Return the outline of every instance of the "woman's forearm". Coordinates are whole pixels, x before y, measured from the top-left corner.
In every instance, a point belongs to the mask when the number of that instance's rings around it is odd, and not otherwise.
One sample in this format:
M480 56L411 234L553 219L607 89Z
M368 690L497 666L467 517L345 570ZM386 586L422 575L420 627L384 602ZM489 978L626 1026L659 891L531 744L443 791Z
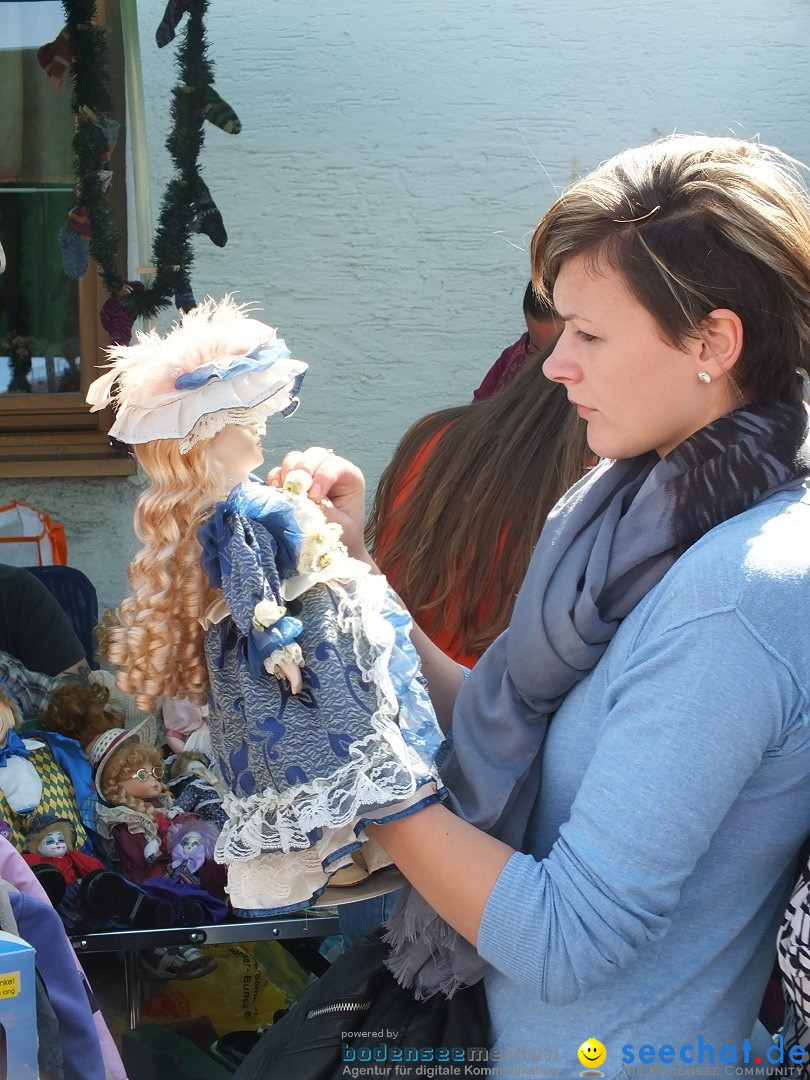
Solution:
M510 847L460 819L444 806L436 804L410 816L382 825L367 826L367 830L383 847L407 879L442 918L475 946L484 909L491 892L504 867L514 852Z

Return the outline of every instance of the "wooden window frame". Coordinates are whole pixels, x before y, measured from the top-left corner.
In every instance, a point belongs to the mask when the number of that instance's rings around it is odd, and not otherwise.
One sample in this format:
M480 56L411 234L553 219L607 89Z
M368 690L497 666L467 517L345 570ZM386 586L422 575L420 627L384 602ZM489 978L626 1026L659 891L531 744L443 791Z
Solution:
M86 389L99 373L98 368L104 361L104 348L110 343L99 322L99 311L106 297L95 262L91 260L89 269L79 280L80 392L4 395L0 397L0 478L133 475L136 468L134 461L125 451L112 445L107 434L113 420L112 409L91 413L85 402ZM110 78L115 117L125 117L123 44L117 0L97 3L99 21L109 27L109 70L122 74ZM113 158L114 178L110 197L113 214L122 226L119 269L126 277L127 222L125 128L122 122ZM5 273L13 273L13 267L8 267Z

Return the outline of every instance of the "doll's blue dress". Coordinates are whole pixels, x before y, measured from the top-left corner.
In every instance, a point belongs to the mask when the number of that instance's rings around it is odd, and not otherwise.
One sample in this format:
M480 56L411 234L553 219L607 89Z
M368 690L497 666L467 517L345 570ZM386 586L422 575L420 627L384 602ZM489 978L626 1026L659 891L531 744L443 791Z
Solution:
M221 588L224 603L215 604L204 640L211 693L209 716L212 746L229 792L223 804L228 817L217 847L217 858L228 865L228 891L235 910L241 915L274 915L306 906L321 894L334 872L352 863L352 853L364 846L371 866L388 860L364 832L365 825L415 812L443 795L434 763L442 738L409 635L411 621L382 577L348 557L320 513L309 500L251 481L236 488L201 528L202 565L212 587ZM272 671L273 659L297 646L303 684L297 694ZM265 624L268 600L274 621Z

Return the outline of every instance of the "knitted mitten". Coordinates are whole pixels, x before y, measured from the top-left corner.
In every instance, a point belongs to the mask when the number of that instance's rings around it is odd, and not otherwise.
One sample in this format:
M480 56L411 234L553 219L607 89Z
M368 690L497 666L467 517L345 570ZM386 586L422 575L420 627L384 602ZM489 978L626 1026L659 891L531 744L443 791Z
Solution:
M241 122L233 109L212 87L208 87L204 95L203 115L212 123L227 133L238 134L242 131Z
M156 42L160 49L174 39L177 26L189 7L191 0L168 0L164 14L155 34Z
M100 311L99 315L101 324L109 336L111 344L127 345L131 342L133 324L138 316L132 313L125 305L121 303L120 296L110 296L105 302ZM127 283L127 291L142 291L144 287L141 281L131 281Z
M196 301L192 291L190 283L186 281L181 286L175 294L174 300L175 304L179 311L185 313L190 311L197 306Z
M201 110L204 117L227 133L232 134L237 134L241 132L242 128L241 122L232 108L211 86L206 86L201 94ZM194 94L195 88L187 84L179 84L175 90L187 94Z
M97 118L91 122L95 123L103 135L104 141L104 146L100 154L99 160L99 164L103 166L109 161L116 144L120 126L119 122L100 113Z
M221 214L213 200L207 186L201 178L197 177L192 192L192 196L195 213L195 232L206 234L218 247L224 247L227 242L227 235Z

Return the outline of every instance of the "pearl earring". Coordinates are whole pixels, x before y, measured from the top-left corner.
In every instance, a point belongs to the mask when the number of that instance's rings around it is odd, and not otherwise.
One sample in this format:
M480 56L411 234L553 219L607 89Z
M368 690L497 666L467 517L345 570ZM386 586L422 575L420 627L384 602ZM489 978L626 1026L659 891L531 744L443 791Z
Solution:
M710 383L712 381L711 376L708 372L704 371L698 372L698 377L700 381L706 384Z

